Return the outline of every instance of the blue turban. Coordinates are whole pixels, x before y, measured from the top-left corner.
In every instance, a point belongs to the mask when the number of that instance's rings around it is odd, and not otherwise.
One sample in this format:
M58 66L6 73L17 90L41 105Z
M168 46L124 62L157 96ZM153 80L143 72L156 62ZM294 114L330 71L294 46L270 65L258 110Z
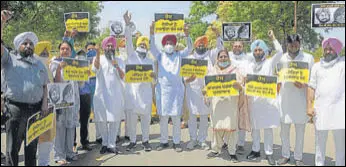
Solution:
M262 40L255 40L251 45L251 52L253 53L256 47L260 47L264 52L266 57L268 55L269 51L269 49L265 42Z

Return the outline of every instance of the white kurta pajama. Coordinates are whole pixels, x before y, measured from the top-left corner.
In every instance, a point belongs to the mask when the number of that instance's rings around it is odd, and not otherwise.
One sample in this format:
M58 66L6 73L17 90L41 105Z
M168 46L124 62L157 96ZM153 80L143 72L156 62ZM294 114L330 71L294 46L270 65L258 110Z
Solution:
M280 114L278 110L277 99L266 98L260 97L250 97L249 100L250 108L251 112L252 132L253 143L252 150L256 152L260 152L260 129L264 129L264 146L266 155L273 155L273 133L272 128L280 127ZM251 63L249 69L248 74L262 75L273 76L274 74L274 69L276 65L280 60L283 54L281 46L277 40L274 40L274 46L277 53L271 58L268 58L262 62L262 67L256 70L256 62Z
M303 88L299 89L300 88L295 87L294 83L290 82L282 82L280 91L279 96L279 109L281 117L281 130L280 134L282 143L282 157L286 158L290 158L290 130L291 124L295 124L296 136L294 156L294 160L302 160L304 144L305 125L308 120L306 113L307 104L306 103L306 96L307 88ZM314 59L312 55L300 51L298 55L293 59L287 54L289 53L284 54L280 61L282 63L286 63L292 61L299 61L303 62L308 63L310 71L314 63Z
M205 104L202 92L201 90L205 87L204 78L197 78L191 82L186 84L186 100L187 106L189 110L189 119L188 124L190 136L190 140L197 141L201 143L205 142L208 134L208 116L211 110L210 107ZM195 52L191 55L186 58L192 59L207 60L208 62L208 71L212 70L213 66L211 59L216 57L218 53L223 47L222 39L219 36L217 39L217 46L214 50L209 50L201 56ZM197 136L197 115L201 116L200 117L200 121L199 130Z
M75 132L75 128L79 126L79 121L78 117L80 106L80 100L78 83L75 81L63 81L66 82L71 82L73 87L74 87L74 94L75 102L74 106L69 108L61 109L56 110L56 134L54 144L54 160L56 161L65 160L68 158L72 158L77 155L73 152L73 148ZM53 75L53 78L57 77L56 76L57 69L60 63L60 61L56 61L54 56L49 66L49 68ZM61 70L61 76L63 76L63 70Z
M246 77L248 67L250 64L251 63L255 61L253 55L249 55L245 53L244 52L239 55L235 55L233 52L229 52L230 58L233 66L237 67L238 70L243 77ZM238 141L237 145L240 146L245 146L246 131L244 130L239 129L238 136Z
M315 162L317 166L324 166L325 157L326 143L328 135L329 130L333 131L334 135L335 149L336 153L336 166L345 166L345 57L338 57L336 60L326 63L322 60L314 65L312 68L311 77L309 86L315 90L315 99L314 108L316 115L314 119L316 131L315 132L316 137L315 141L316 149L316 153Z
M142 137L142 142L146 142L149 141L149 132L151 117L152 108L152 104L153 90L152 83L126 83L126 92L127 90L126 99L126 110L131 114L130 119L131 117L130 126L130 139L132 143L136 143L136 134L138 117L139 115L141 119ZM128 26L127 25L125 29L126 47L128 55L127 57L126 64L133 64L150 65L153 67L153 71L155 71L154 66L154 62L147 56L143 59L139 57L137 52L134 51L133 47L132 36Z
M126 83L123 81L124 90L125 102L125 107L123 113L122 111L122 115L121 120L124 120L125 122L125 133L124 133L126 137L128 137L130 136L129 131L130 133L130 123L129 123L131 119L130 116L130 112L128 111L126 111L127 102L128 100L126 98L128 93L129 93L125 87ZM127 59L127 55L126 48L121 48L120 46L119 51L119 57L124 63ZM121 121L118 130L119 128L117 135L118 136L122 135L121 134Z
M93 70L96 74L96 85L94 99L93 97L94 106L95 122L98 122L99 130L101 131L102 141L102 145L111 148L115 148L116 137L124 109L125 100L124 99L124 89L123 84L116 68L111 64L113 63L104 56L100 56L100 66L98 70L93 64ZM124 65L121 59L116 57L115 59L118 61L118 64L121 69L124 69ZM94 61L95 64L96 57Z
M150 40L150 49L152 54L158 62L158 82L156 86L156 103L157 107L158 115L160 115L160 121L161 143L168 143L168 121L169 115L172 119L173 123L173 140L174 144L179 144L181 139L181 131L180 127L184 96L185 86L184 88L183 79L179 74L181 63L181 57L187 57L192 50L192 40L188 37L186 38L187 42L187 47L183 51L175 52L171 55L167 55L167 54L158 50L155 44L155 40L153 35L151 35Z

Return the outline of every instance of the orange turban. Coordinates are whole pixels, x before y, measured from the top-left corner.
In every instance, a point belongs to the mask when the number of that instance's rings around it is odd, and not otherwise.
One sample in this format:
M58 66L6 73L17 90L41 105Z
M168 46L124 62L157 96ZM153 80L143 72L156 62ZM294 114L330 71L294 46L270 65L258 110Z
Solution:
M204 47L207 48L208 46L208 40L207 36L200 36L202 37L198 37L195 41L194 46L197 47L202 43L203 43Z

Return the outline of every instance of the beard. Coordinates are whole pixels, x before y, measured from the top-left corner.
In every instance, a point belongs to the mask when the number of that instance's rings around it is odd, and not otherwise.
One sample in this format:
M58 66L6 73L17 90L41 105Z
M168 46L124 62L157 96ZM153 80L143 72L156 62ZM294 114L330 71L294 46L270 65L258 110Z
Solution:
M115 54L115 50L106 50L105 53L105 55L108 60L112 60L112 58Z
M23 51L21 51L21 55L24 57L28 57L33 56L34 51L33 50L33 49L25 47Z

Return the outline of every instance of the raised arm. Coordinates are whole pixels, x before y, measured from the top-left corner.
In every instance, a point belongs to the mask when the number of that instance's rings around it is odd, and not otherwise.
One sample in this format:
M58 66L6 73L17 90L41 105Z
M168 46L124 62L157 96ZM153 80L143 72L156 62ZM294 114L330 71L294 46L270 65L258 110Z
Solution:
M7 62L9 58L9 53L8 51L3 44L2 35L3 37L3 29L5 24L12 16L12 12L6 10L2 10L4 11L1 11L1 66Z
M184 28L184 32L186 40L187 46L184 50L180 51L179 50L179 54L181 57L185 57L190 56L188 55L192 52L193 48L192 40L189 36L189 28L185 23Z
M128 57L132 56L133 52L134 54L133 42L131 32L129 27L131 19L131 15L130 15L127 10L126 13L123 15L126 26L125 24L125 32L126 48Z
M153 21L151 26L150 27L150 51L157 61L158 59L158 58L161 54L161 53L157 48L155 42L154 30L155 22Z
M280 44L277 40L275 36L273 31L271 29L268 33L269 38L273 41L274 47L276 52L274 56L271 59L271 63L273 68L275 68L276 64L279 63L280 60L283 55L283 50Z

